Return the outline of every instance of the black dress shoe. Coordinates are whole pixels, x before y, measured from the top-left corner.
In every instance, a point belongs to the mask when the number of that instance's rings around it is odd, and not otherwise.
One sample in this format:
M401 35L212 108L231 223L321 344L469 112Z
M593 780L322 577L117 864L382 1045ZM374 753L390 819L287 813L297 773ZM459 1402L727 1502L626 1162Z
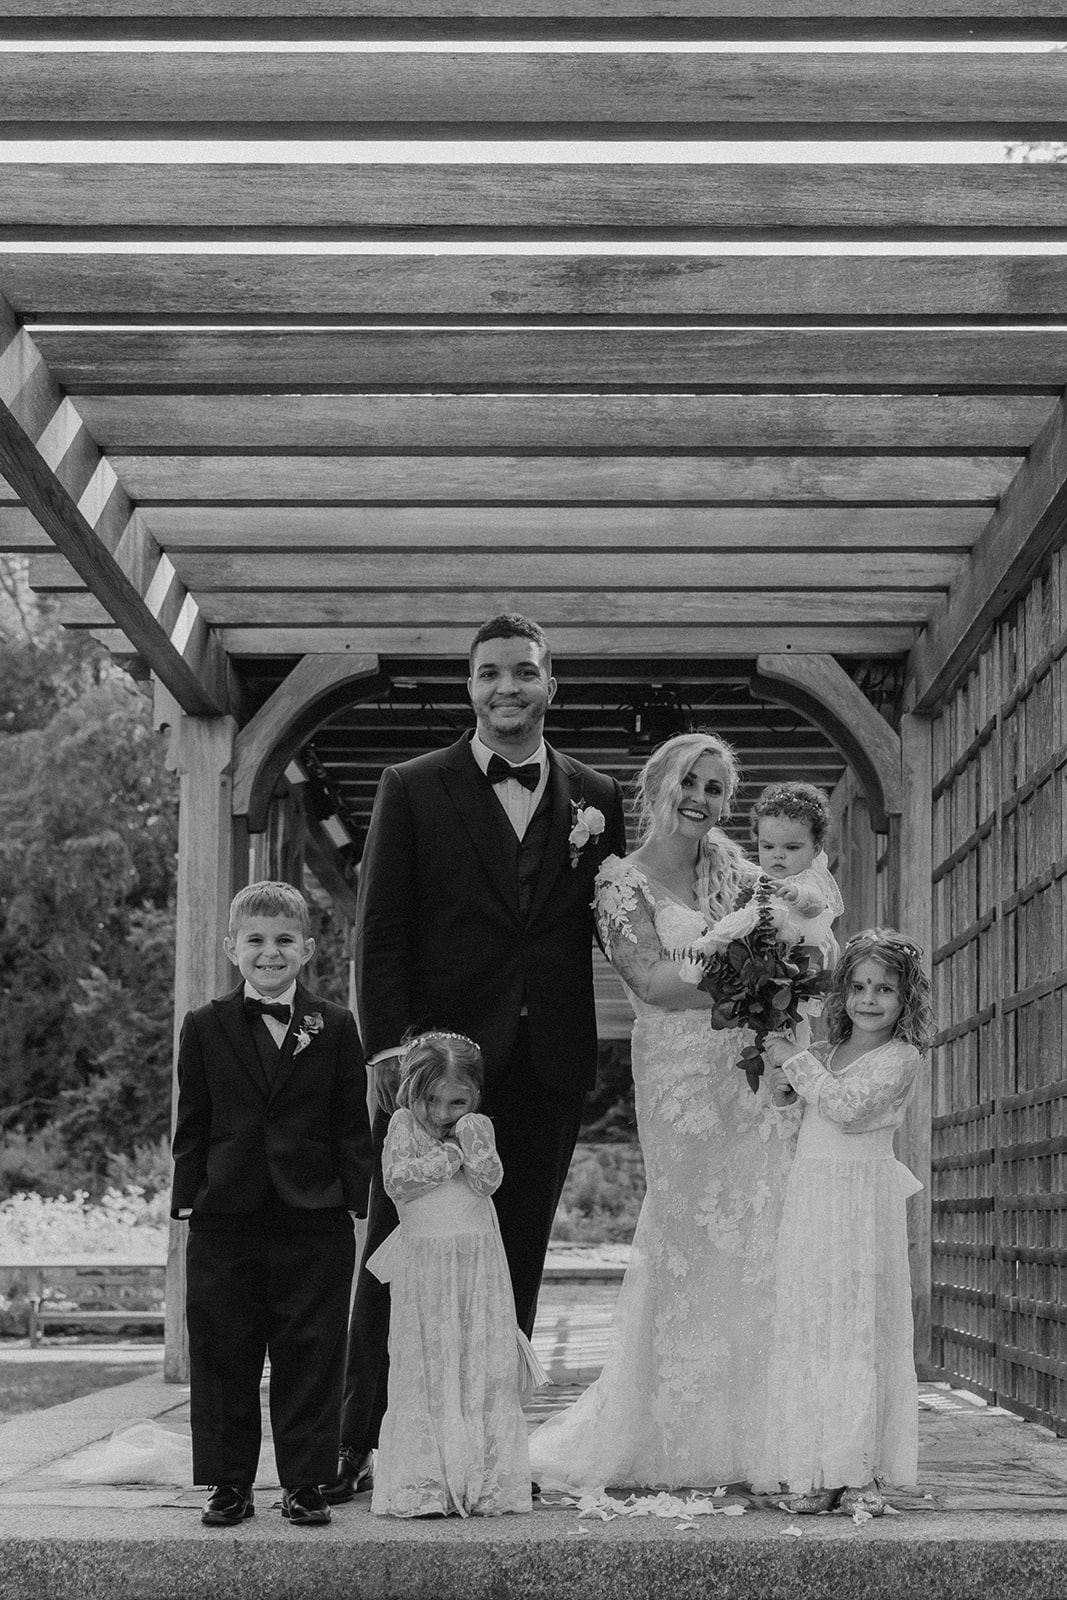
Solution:
M254 1516L253 1484L245 1482L219 1484L215 1487L203 1510L201 1520L206 1526L226 1526L235 1525Z
M331 1519L331 1512L320 1489L313 1485L305 1485L290 1489L283 1489L282 1502L282 1517L294 1523L302 1525L320 1525L329 1523Z
M329 1504L341 1504L351 1500L358 1494L373 1488L373 1459L371 1451L361 1452L342 1447L338 1465L337 1477L319 1486L323 1496Z

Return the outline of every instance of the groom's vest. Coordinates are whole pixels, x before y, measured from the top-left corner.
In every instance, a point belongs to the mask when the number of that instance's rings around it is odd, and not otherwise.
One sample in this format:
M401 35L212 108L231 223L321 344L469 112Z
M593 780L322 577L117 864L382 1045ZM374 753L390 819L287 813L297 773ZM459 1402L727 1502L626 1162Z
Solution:
M515 837L515 828L504 817L504 823L515 847L515 870L518 892L518 913L524 922L530 913L545 851L549 842L549 833L552 828L552 787L549 783L541 797L541 803L526 826L526 831L522 838Z

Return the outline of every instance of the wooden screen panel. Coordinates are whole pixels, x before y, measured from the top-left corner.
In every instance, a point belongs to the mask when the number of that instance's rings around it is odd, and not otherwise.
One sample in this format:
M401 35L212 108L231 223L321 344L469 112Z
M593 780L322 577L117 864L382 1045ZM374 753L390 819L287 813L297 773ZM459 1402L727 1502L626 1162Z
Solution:
M1061 547L995 630L976 664L935 723L934 846L935 988L942 1030L933 1073L934 1358L942 1371L989 1398L1067 1434L1067 989L1067 552Z
M995 956L996 922L990 908L990 843L996 823L994 772L996 685L985 660L963 682L934 725L933 847L935 1004L942 1031L933 1064L932 1177L932 1357L934 1366L990 1399L996 1390L995 1302L996 1298L994 1100L996 1033L990 985L999 969Z
M1067 765L1065 660L1067 656L1067 552L1061 548L1000 628L1001 679L1008 689L1001 711L1001 851L1004 897L1005 1016L1003 1078L998 1104L999 1195L998 1204L999 1384L1002 1400L1023 1414L1067 1433L1067 1169L1067 1089L1064 1012L1067 1001L1067 806L1064 799Z

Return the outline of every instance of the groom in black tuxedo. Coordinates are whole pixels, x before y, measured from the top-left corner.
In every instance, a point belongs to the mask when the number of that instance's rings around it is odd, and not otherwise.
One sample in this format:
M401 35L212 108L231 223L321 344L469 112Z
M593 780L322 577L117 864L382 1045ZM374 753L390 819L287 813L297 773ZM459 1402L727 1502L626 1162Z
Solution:
M547 640L536 622L508 614L484 624L471 644L469 690L478 726L449 749L424 755L383 772L360 871L355 946L357 1003L365 1051L374 1068L378 1107L374 1127L376 1158L363 1263L397 1224L397 1214L381 1183L381 1151L394 1102L404 1035L430 1027L465 1033L481 1046L487 1068L483 1109L492 1119L505 1177L495 1200L514 1290L518 1322L530 1335L552 1222L579 1129L585 1097L595 1080L597 1041L592 981L593 891L597 869L606 855L626 853L624 810L619 783L547 747L543 737L544 716L556 690ZM370 1486L370 1456L386 1406L389 1291L361 1264L352 1314L338 1477L323 1488L335 1504Z

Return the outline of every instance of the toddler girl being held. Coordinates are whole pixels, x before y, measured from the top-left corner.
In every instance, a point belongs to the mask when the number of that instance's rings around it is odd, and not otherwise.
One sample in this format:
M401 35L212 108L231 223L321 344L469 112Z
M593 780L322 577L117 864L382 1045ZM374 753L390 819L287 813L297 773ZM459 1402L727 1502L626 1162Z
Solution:
M776 905L776 921L785 942L801 943L819 950L826 971L835 966L840 950L831 930L834 920L844 911L843 900L829 867L824 845L831 821L830 804L821 790L806 782L785 782L767 786L758 797L749 816L762 874L769 881Z
M532 1510L526 1426L519 1402L520 1364L537 1369L528 1345L519 1345L511 1283L491 1197L503 1175L489 1119L477 1112L484 1077L479 1047L463 1035L441 1031L424 1033L409 1044L403 1058L397 1108L389 1124L383 1155L383 1185L399 1211L399 1227L369 1259L367 1268L391 1287L388 1407L382 1426L372 1502L373 1513L405 1517L437 1515L494 1515Z
M792 1490L786 1509L810 1514L835 1509L883 1514L882 1481L914 1485L917 1470L918 1414L905 1200L922 1186L893 1156L893 1133L903 1120L934 1025L920 948L896 931L875 928L857 935L845 946L824 1015L829 1041L807 1050L781 1037L769 1040L764 1053L805 1103L795 1159L787 1184L776 1258L776 1307L768 1370L767 1474Z

